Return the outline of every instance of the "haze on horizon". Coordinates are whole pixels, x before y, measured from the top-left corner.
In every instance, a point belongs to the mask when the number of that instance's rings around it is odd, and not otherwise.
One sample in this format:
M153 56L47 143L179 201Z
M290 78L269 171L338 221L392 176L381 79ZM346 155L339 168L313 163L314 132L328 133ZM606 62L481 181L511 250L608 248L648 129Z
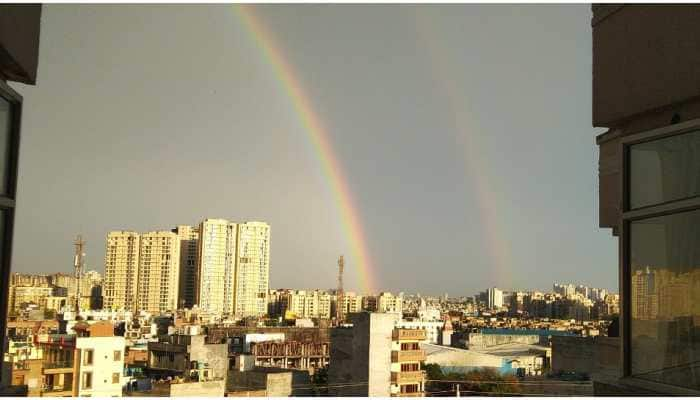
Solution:
M468 296L487 287L549 289L553 282L580 283L617 291L617 245L609 230L598 229L596 129L591 127L591 14L589 5L255 5L253 11L275 38L329 132L331 143L357 205L379 290ZM71 272L74 237L80 232L87 241L87 266L102 271L106 233L111 230L159 230L212 218L267 221L271 226L271 288L330 288L336 285L336 258L346 255L346 289L362 290L336 203L308 134L261 49L230 5L48 5L43 6L38 80L36 87L14 84L25 95L12 272ZM499 258L508 264L498 268Z

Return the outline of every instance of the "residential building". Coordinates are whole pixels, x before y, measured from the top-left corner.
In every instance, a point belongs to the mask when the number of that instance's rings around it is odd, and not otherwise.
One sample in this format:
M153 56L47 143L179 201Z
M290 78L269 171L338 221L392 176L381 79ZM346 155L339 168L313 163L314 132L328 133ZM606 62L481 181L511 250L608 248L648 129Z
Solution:
M328 379L331 386L330 394L337 396L355 396L384 397L401 395L418 396L423 394L425 378L420 366L425 357L419 343L425 339L425 331L416 329L403 329L394 327L400 317L394 313L374 313L362 312L351 316L353 324L352 328L340 327L331 330L331 361L328 372Z
M700 278L700 202L698 181L700 137L700 60L695 50L700 44L700 8L696 5L663 6L653 5L608 5L592 5L593 72L592 125L608 130L596 138L599 149L599 226L611 229L619 244L621 362L620 380L597 380L596 391L600 394L627 393L700 395L700 386L695 367L700 361L700 353L696 351L700 338L695 332L700 314L698 283Z
M235 282L235 315L239 317L262 316L267 313L267 295L269 290L270 256L270 226L263 222L245 222L237 225L238 230L236 251ZM328 314L330 314L330 301L329 306Z
M215 315L233 314L234 308L234 291L237 244L237 228L236 224L223 219L205 219L199 226L200 235L198 256L199 262L197 277L197 283L196 304L201 308Z
M124 365L123 355L125 347L124 337L114 336L114 327L110 322L101 321L90 325L83 323L75 327L76 334L39 335L38 344L44 353L43 376L42 397L52 396L71 397L121 397Z
M168 231L147 232L140 235L137 295L137 310L157 314L177 310L178 304L178 295L180 271L180 244L178 234Z
M403 293L399 293L399 295L395 296L391 293L387 292L381 292L377 298L377 304L376 308L377 312L384 313L394 313L402 315L403 309Z
M176 233L180 241L180 258L179 297L178 304L179 308L192 308L196 303L196 287L198 267L199 231L198 227L194 227L186 225L179 225L172 231Z
M136 311L137 307L137 299L140 238L138 232L128 231L112 231L107 236L107 240L105 260L105 270L103 295L105 308L116 310L122 309Z
M487 302L488 309L493 310L503 307L503 291L494 287L487 290L488 300L488 304Z
M148 373L155 377L183 377L188 379L194 377L202 380L225 379L228 368L228 343L208 343L206 335L202 334L199 326L188 326L177 330L173 333L162 336L158 342L148 342Z
M332 297L328 292L317 290L310 291L298 290L293 290L281 295L280 300L283 306L277 308L285 308L284 318L292 317L295 318L310 318L331 319L331 309Z

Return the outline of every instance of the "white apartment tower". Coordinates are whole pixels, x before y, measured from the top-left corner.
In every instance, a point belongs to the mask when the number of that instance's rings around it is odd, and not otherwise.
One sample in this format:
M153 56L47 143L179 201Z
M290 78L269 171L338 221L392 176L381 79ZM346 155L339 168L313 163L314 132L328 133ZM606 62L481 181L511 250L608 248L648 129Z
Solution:
M180 262L180 244L178 235L169 231L146 232L140 235L139 267L138 272L137 310L157 314L176 310L178 306L179 272Z
M197 286L196 288L198 265L199 237L199 228L186 225L179 225L173 231L178 235L180 242L180 271L178 308L191 308L196 302Z
M267 297L269 289L269 280L270 226L263 222L245 222L238 225L237 252L235 274L235 315L241 317L265 315L267 310Z
M129 231L113 231L108 234L106 248L104 286L103 294L104 298L104 309L122 309L136 311L138 269L139 265L139 244L140 238L138 233Z
M199 262L196 285L197 289L196 303L199 307L217 315L232 314L234 309L234 280L237 237L237 228L236 224L223 219L205 219L199 226L200 237L199 242Z

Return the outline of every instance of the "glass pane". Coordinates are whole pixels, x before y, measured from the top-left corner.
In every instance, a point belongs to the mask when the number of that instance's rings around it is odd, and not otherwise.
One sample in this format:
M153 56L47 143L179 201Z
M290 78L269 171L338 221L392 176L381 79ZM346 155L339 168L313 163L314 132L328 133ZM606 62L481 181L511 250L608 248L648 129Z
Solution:
M630 258L631 352L631 373L637 377L700 390L700 210L636 221L630 224Z
M700 131L693 132L630 146L630 208L632 209L699 195L700 191Z

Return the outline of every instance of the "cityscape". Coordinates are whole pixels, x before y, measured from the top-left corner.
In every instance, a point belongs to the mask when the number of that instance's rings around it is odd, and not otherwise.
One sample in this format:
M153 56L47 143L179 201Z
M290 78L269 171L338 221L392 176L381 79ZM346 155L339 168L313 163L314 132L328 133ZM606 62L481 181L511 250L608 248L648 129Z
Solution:
M700 69L700 7L696 4L419 4L408 8L395 4L0 4L0 314L0 397L469 397L700 396Z
M76 237L73 270L49 275L13 273L9 293L9 346L4 359L14 382L27 383L28 396L68 395L139 396L196 394L210 396L282 396L320 394L364 396L422 395L453 390L422 371L426 365L435 365L439 374L496 369L500 376L518 376L529 384L537 383L540 394L556 394L562 378L576 372L579 380L569 388L579 395L592 394L590 371L555 370L558 349L552 345L554 339L609 337L619 315L619 294L582 285L553 283L551 292L532 290L504 290L493 287L470 296L437 296L389 292L359 293L343 288L344 258L342 254L331 268L337 269L337 288L270 289L271 226L264 222L235 222L219 218L207 218L196 225L177 225L174 229L143 232L120 230L106 234L104 274L85 268L84 238ZM381 363L389 375L364 383L370 371L357 368L357 364ZM387 335L384 345L374 339L378 332ZM104 353L109 363L89 361L101 359ZM361 348L369 344L369 351L363 355Z

